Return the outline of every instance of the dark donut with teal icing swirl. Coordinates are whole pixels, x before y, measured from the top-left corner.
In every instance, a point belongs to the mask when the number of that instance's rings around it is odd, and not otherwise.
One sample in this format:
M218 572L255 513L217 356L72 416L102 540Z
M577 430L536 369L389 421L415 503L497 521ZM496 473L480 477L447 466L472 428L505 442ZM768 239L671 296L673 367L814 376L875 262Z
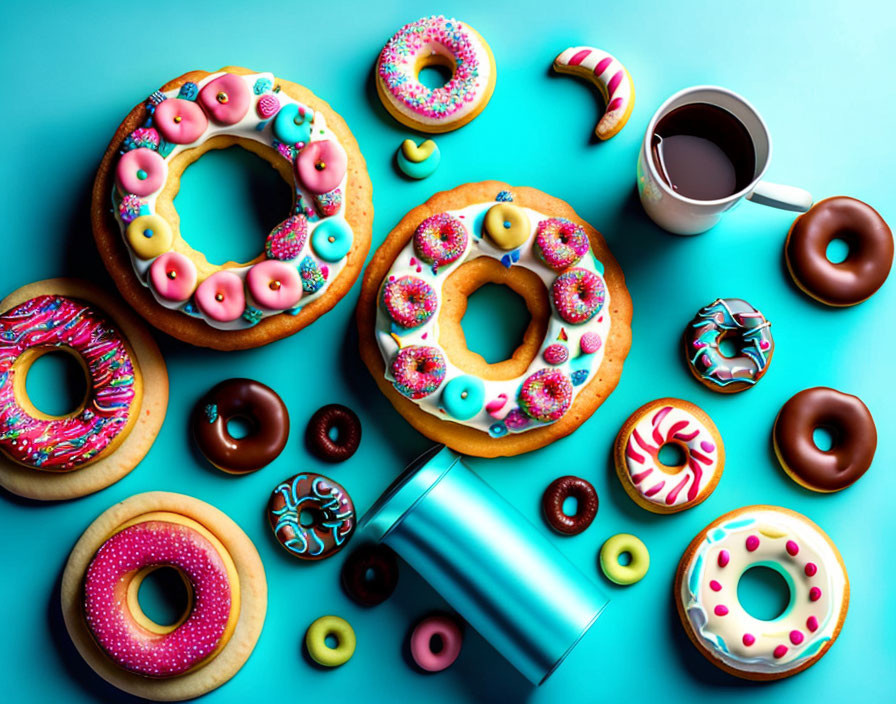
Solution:
M744 300L733 298L724 299L720 298L700 310L685 330L683 338L686 359L690 370L699 381L712 390L724 393L739 392L751 387L766 373L774 351L774 343L770 330L770 322L756 309ZM720 345L724 340L734 343L734 354L729 356L724 353Z

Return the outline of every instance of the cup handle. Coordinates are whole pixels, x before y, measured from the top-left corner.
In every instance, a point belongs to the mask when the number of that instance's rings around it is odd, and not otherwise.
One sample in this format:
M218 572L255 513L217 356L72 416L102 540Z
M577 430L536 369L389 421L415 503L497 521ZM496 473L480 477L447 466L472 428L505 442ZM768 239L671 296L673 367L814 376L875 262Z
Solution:
M752 192L745 197L755 203L795 212L805 212L813 205L812 195L806 190L796 187L772 183L764 181L758 181Z

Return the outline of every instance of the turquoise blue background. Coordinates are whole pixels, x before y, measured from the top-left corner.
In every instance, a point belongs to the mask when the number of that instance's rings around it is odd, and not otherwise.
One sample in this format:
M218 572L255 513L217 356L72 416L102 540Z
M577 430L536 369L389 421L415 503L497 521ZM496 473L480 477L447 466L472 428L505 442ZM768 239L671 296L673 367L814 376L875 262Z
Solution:
M86 668L71 646L58 615L58 578L68 552L84 528L108 505L138 492L161 489L192 494L227 511L252 538L264 561L270 590L267 622L252 658L232 681L207 696L207 702L241 702L258 695L296 701L428 702L693 701L893 701L894 627L894 461L893 359L896 288L893 281L857 309L828 310L794 289L783 268L781 251L792 215L746 203L709 234L685 240L659 232L641 212L633 184L638 144L652 112L669 94L690 84L718 83L746 95L766 117L775 146L768 178L808 188L817 198L844 193L868 201L893 223L895 14L889 3L549 2L500 6L475 2L339 3L17 3L0 10L0 57L3 67L0 288L3 294L36 279L72 274L110 283L95 253L89 222L89 194L97 163L126 111L160 85L187 70L233 64L268 70L312 88L346 118L363 150L374 185L375 247L404 213L436 191L489 177L536 187L562 198L602 231L624 270L634 304L634 342L617 391L576 433L554 445L512 460L472 460L470 464L538 526L541 490L559 473L573 472L593 482L602 502L595 523L578 538L550 538L612 596L610 606L571 657L542 688L533 691L492 648L468 630L462 655L452 669L432 677L409 667L405 650L408 630L421 615L445 604L405 565L396 594L381 607L365 611L345 599L336 582L343 557L303 565L278 548L264 523L263 507L275 483L299 470L322 470L344 484L364 512L406 462L429 445L384 401L357 355L353 316L359 285L326 317L293 337L262 349L226 354L195 349L159 335L170 371L171 399L164 427L146 460L124 480L92 496L51 506L0 496L0 677L5 702L129 701ZM779 504L803 512L826 529L839 546L851 577L852 599L842 636L825 658L802 675L766 686L739 681L709 666L686 639L671 604L674 565L692 536L720 513L751 503ZM443 164L431 179L412 184L394 171L393 152L410 133L385 114L370 85L371 68L382 44L402 24L436 11L469 21L490 42L498 65L498 84L490 105L471 125L439 139ZM721 484L705 503L678 516L653 516L634 505L622 491L608 459L614 435L631 410L661 395L696 401L714 418L725 440L728 462ZM789 480L776 464L768 439L776 411L794 392L819 383L862 396L876 418L881 438L873 467L854 487L831 496L808 493ZM289 444L275 463L250 477L231 478L207 466L188 439L187 415L200 394L222 378L245 375L278 389L294 422ZM698 308L718 296L744 296L771 319L777 348L769 373L753 391L728 397L706 391L687 374L677 345L681 329ZM253 160L224 155L194 166L177 203L193 222L188 238L196 245L252 252L278 214L262 213L251 204L269 178ZM637 103L627 127L607 144L590 139L601 106L590 86L548 71L555 54L576 43L600 46L626 63L637 86ZM306 453L301 436L310 413L328 401L355 407L365 424L360 452L345 465L325 466ZM307 624L325 612L345 616L358 632L357 654L344 668L325 672L309 665L300 646ZM641 583L625 589L609 585L596 568L596 552L605 539L621 530L638 534L651 550L651 571ZM509 305L475 301L474 339L485 350L490 327ZM35 392L54 377L41 370ZM251 180L239 169L251 161Z

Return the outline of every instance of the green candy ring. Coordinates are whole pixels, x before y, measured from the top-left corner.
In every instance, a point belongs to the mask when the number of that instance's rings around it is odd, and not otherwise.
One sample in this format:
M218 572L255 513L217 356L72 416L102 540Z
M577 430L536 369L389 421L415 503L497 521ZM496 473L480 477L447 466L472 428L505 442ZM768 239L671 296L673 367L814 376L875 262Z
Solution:
M641 580L648 572L650 561L649 553L644 543L634 535L623 533L610 537L601 548L599 558L601 568L607 578L614 583L622 585L631 585ZM619 561L619 556L624 553L629 553L632 559L628 565L622 565Z
M320 665L328 667L336 667L344 664L352 657L356 646L356 639L354 631L347 621L337 616L328 615L316 619L308 628L305 638L305 646L311 658ZM337 639L337 645L334 649L327 645L326 639L329 635Z
M485 390L483 382L476 377L469 375L463 375L453 379L443 388L441 402L447 413L454 418L460 420L467 420L478 414L482 410L485 400Z

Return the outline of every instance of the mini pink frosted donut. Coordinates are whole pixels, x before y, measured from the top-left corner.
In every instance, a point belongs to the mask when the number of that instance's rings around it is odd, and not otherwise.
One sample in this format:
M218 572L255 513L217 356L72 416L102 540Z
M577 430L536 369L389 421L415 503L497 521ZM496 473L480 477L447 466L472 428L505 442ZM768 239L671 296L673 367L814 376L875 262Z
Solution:
M418 666L424 670L431 672L438 672L444 670L454 663L460 653L463 640L462 631L455 621L447 617L441 616L433 616L424 619L414 628L410 640L410 649L412 657ZM438 652L433 652L432 639L437 636L441 639L442 647Z
M188 300L195 290L197 281L197 273L196 266L190 258L178 252L171 251L163 254L156 258L150 267L149 274L150 281L155 291L166 300L174 302L180 302Z
M459 219L447 213L439 213L428 218L419 225L414 234L414 249L420 259L425 262L437 266L442 266L458 259L466 250L468 239L466 227Z
M583 354L592 354L597 352L602 346L602 341L598 333L592 332L588 332L583 335L580 340L580 347Z
M441 384L444 380L446 372L446 363L441 351L436 347L412 345L401 349L393 357L390 368L394 386L402 394L412 399L420 399L432 394Z
M324 140L309 143L300 153L295 163L296 172L301 182L312 193L321 194L332 190L339 186L346 172L347 164L346 154L339 145L330 140Z
M569 351L565 344L553 343L544 349L543 356L546 363L553 365L559 365L565 363L569 358Z
M149 520L125 528L108 539L95 554L84 576L84 617L95 641L111 660L124 669L146 677L170 677L184 673L214 653L225 635L232 608L232 593L226 565L214 545L198 531L187 525L159 520ZM169 633L160 634L149 631L136 621L125 596L133 579L142 569L169 566L177 568L190 584L192 604L186 620Z
M303 292L301 280L298 271L295 267L274 259L269 259L253 265L248 271L246 279L246 284L253 299L263 308L271 310L284 310L294 307L298 302Z
M518 398L519 405L523 412L533 419L544 422L552 422L560 419L569 408L572 402L573 388L570 378L562 371L558 369L540 369L526 379L521 386Z
M163 158L154 150L147 148L139 148L125 153L120 159L116 168L116 180L121 190L126 193L130 193L140 196L148 196L158 191L164 183L167 169Z
M177 98L169 98L157 106L153 115L153 123L165 140L174 144L191 144L199 139L208 127L208 118L201 108L193 101Z
M551 297L555 308L560 317L566 322L572 324L582 324L594 317L603 306L606 295L605 287L601 278L584 268L574 268L568 270L557 277L551 285Z
M195 300L202 312L212 319L221 322L227 322L238 319L245 309L245 296L242 279L236 274L228 270L220 270L210 276L201 283L195 292Z
M246 114L249 110L251 99L249 88L243 79L236 75L227 73L207 83L199 93L197 101L217 124L230 125L238 123Z
M413 328L423 324L429 320L437 309L438 299L435 291L425 280L412 276L405 276L388 281L383 288L382 301L388 315L399 325L405 328Z
M559 272L577 263L589 249L589 241L586 233L582 227L564 218L557 217L540 221L537 226L534 244L534 250L538 258L554 270Z

